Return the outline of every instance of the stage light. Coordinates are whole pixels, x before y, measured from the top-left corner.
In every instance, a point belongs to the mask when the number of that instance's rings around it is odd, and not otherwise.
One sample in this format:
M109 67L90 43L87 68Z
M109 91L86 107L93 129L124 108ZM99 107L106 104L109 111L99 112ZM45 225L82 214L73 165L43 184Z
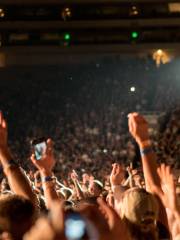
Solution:
M103 153L107 154L106 153L109 151L107 149L103 149Z
M67 7L63 9L61 15L64 21L69 20L67 19L71 18L72 14L71 9Z
M131 92L135 92L136 90L136 89L133 85L130 89Z
M165 64L171 61L171 57L169 53L168 52L161 49L159 49L153 52L153 60L155 60L157 67L158 67L162 64L160 63Z
M1 7L0 9L0 18L3 18L5 15L4 11Z
M65 8L66 15L69 17L71 16L71 10L69 8Z
M169 10L171 13L179 13L180 11L180 3L176 2L177 3L170 3L168 4Z
M129 13L131 17L132 16L136 16L140 13L139 12L136 6L132 6Z
M139 33L136 31L132 31L131 34L131 38L133 39L137 39L139 37Z
M163 53L164 52L160 49L158 49L157 52L158 55L162 55Z
M71 35L69 33L65 33L64 35L64 39L65 41L69 41L71 39Z

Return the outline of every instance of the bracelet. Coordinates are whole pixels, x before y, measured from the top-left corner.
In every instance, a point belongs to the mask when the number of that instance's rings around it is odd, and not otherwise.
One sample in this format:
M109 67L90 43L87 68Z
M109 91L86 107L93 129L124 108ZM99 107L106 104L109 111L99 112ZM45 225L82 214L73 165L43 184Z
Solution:
M45 176L47 177L42 177L42 182L50 182L54 180L51 176Z
M148 155L148 154L153 152L153 150L152 146L147 147L142 149L140 149L140 152L141 156Z

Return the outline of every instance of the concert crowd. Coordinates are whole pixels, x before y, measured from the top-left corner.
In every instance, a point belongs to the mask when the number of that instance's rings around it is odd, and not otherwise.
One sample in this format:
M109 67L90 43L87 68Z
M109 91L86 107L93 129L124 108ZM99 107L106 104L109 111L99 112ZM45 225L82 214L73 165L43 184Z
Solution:
M92 59L87 63L76 64L33 68L1 70L0 97L1 110L0 115L0 161L1 165L0 204L0 239L53 240L137 240L180 239L180 102L178 76L175 70L178 60L158 68L150 59L122 59L118 56Z

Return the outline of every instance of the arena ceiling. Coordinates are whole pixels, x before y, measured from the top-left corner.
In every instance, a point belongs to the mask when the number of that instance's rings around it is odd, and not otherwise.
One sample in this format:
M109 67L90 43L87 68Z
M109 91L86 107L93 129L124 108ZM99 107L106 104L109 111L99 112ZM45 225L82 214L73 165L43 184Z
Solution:
M1 53L4 53L9 60L12 55L15 63L17 55L22 57L20 61L24 62L23 58L29 57L29 61L34 58L38 63L38 56L47 56L43 59L48 59L49 55L58 57L59 54L96 53L117 53L150 54L157 48L165 49L173 54L179 54L180 50L180 1L150 0L113 0L109 1L103 0L60 0L0 0L0 37Z
M31 4L44 4L42 5L49 4L57 4L61 3L65 4L70 3L98 3L119 3L123 2L130 3L145 3L150 2L154 3L159 2L163 3L178 2L178 0L177 1L173 0L97 0L85 0L87 1L81 0L60 0L62 1L56 0L0 0L0 4L24 4L22 5Z

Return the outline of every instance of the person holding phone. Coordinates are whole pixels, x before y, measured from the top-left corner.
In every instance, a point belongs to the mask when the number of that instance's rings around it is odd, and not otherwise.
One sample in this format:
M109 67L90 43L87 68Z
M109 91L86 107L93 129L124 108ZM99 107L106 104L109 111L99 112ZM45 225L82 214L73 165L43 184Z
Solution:
M53 143L51 139L47 139L47 140L40 138L42 139L33 140L32 144L34 152L31 156L31 160L35 167L39 170L42 182L43 189L45 197L45 201L47 209L49 209L51 205L54 200L60 200L60 199L55 189L55 185L53 177L53 173L52 171L55 165L55 160L53 152Z

